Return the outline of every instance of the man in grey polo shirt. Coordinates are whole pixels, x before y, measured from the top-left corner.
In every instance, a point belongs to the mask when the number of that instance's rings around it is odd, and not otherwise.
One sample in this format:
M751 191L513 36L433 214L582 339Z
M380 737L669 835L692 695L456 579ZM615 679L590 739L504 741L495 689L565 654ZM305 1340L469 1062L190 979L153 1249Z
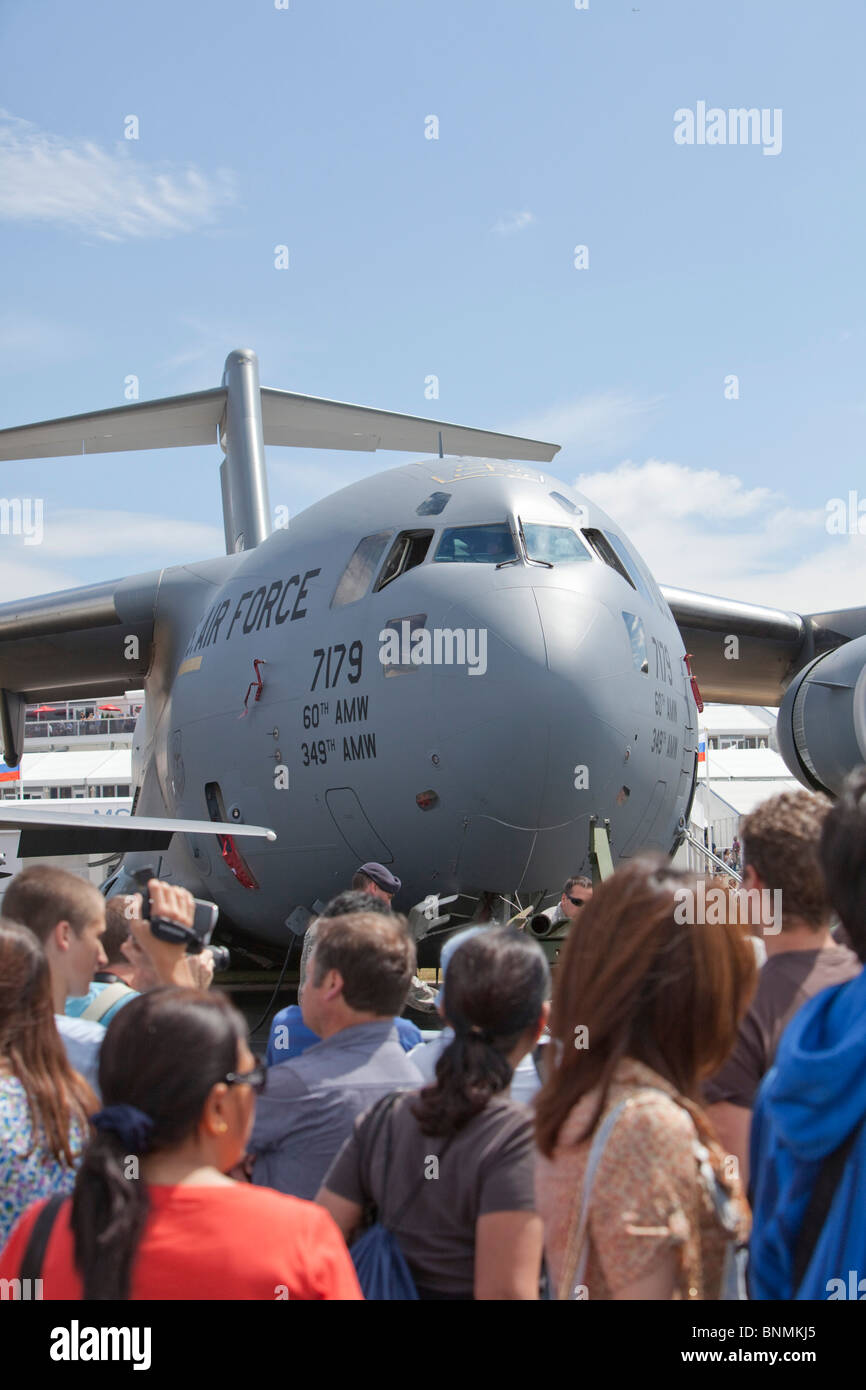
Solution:
M305 1199L313 1200L334 1157L353 1128L355 1118L383 1096L396 1090L417 1089L424 1084L420 1073L403 1050L393 1021L405 1005L415 965L415 949L402 916L369 912L320 920L301 1001L303 1020L322 1040L298 1057L270 1068L265 1089L259 1098L249 1150L254 1159L253 1182Z

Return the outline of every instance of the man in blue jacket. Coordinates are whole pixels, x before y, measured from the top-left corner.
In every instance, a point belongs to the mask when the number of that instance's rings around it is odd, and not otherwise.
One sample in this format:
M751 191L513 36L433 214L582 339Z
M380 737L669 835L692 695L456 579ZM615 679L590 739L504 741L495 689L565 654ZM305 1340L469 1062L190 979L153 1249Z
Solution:
M319 916L309 924L304 940L304 948L301 959L298 995L299 1004L287 1006L274 1015L267 1047L266 1060L268 1067L293 1060L321 1040L303 1021L300 1003L308 965L319 924L325 920L354 913L383 911L381 898L362 890L347 890L332 898ZM423 1042L421 1031L408 1019L397 1017L394 1021L401 1044L406 1052Z
M866 974L864 970L857 978L823 991L801 1007L783 1034L775 1061L759 1092L752 1123L751 1163L754 1224L750 1250L749 1283L752 1298L816 1300L866 1297ZM825 819L821 837L821 860L831 902L860 960L866 962L866 766L849 775L839 800ZM805 1219L822 1170L827 1190L823 1220ZM836 1179L827 1180L834 1168L832 1157L853 1134L853 1141ZM811 1251L806 1259L802 1243L807 1226L814 1226ZM794 1274L798 1262L805 1268L801 1279Z

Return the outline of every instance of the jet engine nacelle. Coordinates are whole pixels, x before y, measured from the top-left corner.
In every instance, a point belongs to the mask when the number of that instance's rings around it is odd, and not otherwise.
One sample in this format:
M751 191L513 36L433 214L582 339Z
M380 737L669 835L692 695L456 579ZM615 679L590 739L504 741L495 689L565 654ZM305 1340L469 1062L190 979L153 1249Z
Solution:
M866 636L862 636L817 658L799 672L788 688L780 706L777 729L780 752L793 775L810 789L838 795L845 777L855 766L866 762Z

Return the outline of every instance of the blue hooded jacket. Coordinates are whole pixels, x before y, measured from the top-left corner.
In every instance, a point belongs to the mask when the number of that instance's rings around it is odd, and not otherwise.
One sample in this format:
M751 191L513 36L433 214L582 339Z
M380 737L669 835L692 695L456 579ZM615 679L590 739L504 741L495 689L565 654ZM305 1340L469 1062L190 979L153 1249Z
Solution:
M759 1091L752 1122L750 1164L752 1177L754 1225L750 1248L749 1281L751 1298L816 1300L866 1297L866 1094L866 970L855 979L820 992L797 1012L782 1036L774 1063ZM821 1163L858 1125L862 1127L850 1153L800 1289L793 1288L793 1266L796 1241Z

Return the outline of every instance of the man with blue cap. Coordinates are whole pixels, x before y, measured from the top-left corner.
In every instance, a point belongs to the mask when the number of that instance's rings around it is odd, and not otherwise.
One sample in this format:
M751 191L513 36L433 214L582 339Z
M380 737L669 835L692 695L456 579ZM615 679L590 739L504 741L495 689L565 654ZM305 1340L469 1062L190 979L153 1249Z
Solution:
M380 898L389 904L394 896L402 888L402 882L383 865L376 862L367 862L358 869L352 879L352 888L358 890L367 892L376 897Z
M363 863L352 878L352 888L366 892L380 899L390 907L392 899L401 889L403 883L383 865L374 861ZM433 1012L437 1008L438 993L417 976L414 975L406 1006L424 1012Z

